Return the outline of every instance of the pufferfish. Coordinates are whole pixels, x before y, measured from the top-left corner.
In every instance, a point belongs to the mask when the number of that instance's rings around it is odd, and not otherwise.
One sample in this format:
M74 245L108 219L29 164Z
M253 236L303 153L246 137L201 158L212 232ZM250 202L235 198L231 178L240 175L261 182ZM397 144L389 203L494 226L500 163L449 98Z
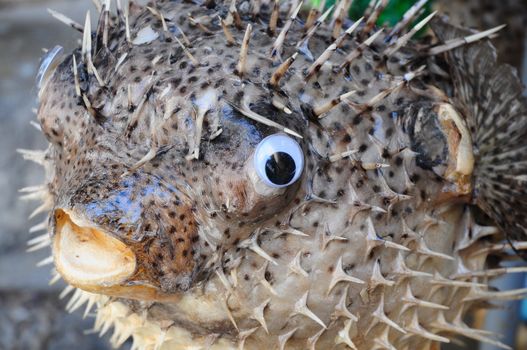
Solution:
M21 151L46 168L46 182L28 195L45 200L36 212L49 212L47 221L35 227L50 232L31 241L33 250L50 245L55 272L54 281L63 278L74 293L67 309L74 310L87 303L87 312L96 308L95 330L103 333L113 327L112 345L119 346L131 337L134 349L436 349L460 335L509 349L488 332L467 326L463 317L475 309L493 306L495 301L522 298L527 290L500 291L488 284L492 277L526 270L500 266L502 261L518 258L527 247L527 106L519 80L511 67L497 64L495 50L488 40L500 27L480 33L454 27L434 13L411 26L427 0L417 2L393 29L375 25L388 0L373 1L362 17L354 22L346 17L352 0L343 0L330 9L303 8L299 1L175 1L122 5L117 1L115 14L107 1L101 4L98 25L92 29L89 13L83 26L59 13L52 14L82 33L82 46L67 55L59 46L47 52L38 77L38 122L50 145L43 153ZM430 23L433 35L413 37Z

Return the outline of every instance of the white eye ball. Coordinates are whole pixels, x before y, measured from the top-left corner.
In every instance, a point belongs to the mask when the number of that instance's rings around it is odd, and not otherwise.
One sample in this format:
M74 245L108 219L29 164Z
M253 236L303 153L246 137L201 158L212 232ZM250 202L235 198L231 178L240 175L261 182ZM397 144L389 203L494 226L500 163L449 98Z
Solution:
M303 151L297 142L292 138L284 134L274 134L263 139L258 145L254 154L254 164L256 172L263 182L272 187L279 188L286 187L297 181L303 171L304 159Z

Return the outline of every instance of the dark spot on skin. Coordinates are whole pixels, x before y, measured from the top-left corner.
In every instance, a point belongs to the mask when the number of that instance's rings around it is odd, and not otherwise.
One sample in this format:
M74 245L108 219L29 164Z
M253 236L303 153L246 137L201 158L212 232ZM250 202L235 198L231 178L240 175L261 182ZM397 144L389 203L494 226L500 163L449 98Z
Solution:
M352 123L354 124L352 125L359 125L361 123L362 119L363 119L361 114L356 115L353 119Z

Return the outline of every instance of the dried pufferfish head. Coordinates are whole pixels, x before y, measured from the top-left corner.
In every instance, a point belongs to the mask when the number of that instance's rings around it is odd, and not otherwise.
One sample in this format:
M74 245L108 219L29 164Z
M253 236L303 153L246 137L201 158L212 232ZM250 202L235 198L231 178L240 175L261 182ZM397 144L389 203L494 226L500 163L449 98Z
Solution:
M56 95L51 94L42 96L40 119L43 130L57 147L59 160L57 164L57 194L53 216L55 261L59 272L72 284L87 290L122 295L121 286L130 284L131 297L139 298L144 288L147 293L157 290L168 293L189 289L196 281L207 277L203 267L214 255L234 247L249 236L257 227L288 205L295 196L304 196L299 189L304 160L302 138L280 132L262 124L250 122L228 102L230 97L234 103L247 96L263 94L263 89L257 86L230 94L197 78L200 74L206 75L207 68L198 68L195 76L181 83L185 89L199 91L187 101L168 101L170 95L155 102L174 104L174 113L186 116L180 119L170 114L165 120L152 105L126 107L128 89L120 96L113 97L113 104L123 103L122 114L112 112L111 116L100 122L90 116L75 96L64 97L58 106L60 112L51 106ZM287 119L292 128L301 129L304 122L297 113L285 114L263 99L251 107L253 112L266 115L269 120ZM130 113L138 113L136 125L130 125ZM70 119L83 114L86 118L76 124ZM60 90L72 89L71 77ZM70 61L63 64L71 74ZM197 145L196 134L204 139ZM168 76L168 80L173 81L181 78ZM152 92L151 102L159 97ZM211 78L221 80L221 73ZM130 89L144 89L130 84ZM136 59L130 63L141 65ZM130 111L140 107L140 112Z
M507 347L462 323L463 313L487 300L519 296L524 291L495 292L487 287L487 278L508 270L492 270L491 262L508 254L502 232L518 240L525 239L522 178L526 172L519 153L525 140L525 107L515 75L507 67L497 69L493 49L488 43L460 47L496 32L468 33L436 21L433 27L440 42L435 46L409 39L434 16L430 16L404 34L405 28L426 1L419 1L398 26L386 34L373 26L387 2L381 1L356 22L343 21L350 3L343 0L333 11L301 13L298 4L254 4L250 7L218 4L162 1L147 7L133 5L113 16L105 2L96 30L91 32L89 15L84 28L59 14L54 15L83 32L83 47L64 57L59 49L51 50L40 77L38 120L51 145L39 161L48 169L44 209L50 209L51 244L56 271L71 285L78 288L72 307L79 307L85 299L98 303L98 329L114 323L116 346L132 335L137 347L210 347L219 349L272 347L297 349L384 348L429 348L458 334ZM476 203L493 219L484 227L475 222L472 205Z

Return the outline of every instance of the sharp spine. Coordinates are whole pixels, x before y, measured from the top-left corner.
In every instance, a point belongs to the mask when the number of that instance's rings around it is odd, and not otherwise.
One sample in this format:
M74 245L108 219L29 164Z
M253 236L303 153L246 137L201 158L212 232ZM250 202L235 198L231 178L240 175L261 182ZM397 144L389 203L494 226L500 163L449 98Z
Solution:
M252 335L259 327L254 327L254 328L246 330L242 330L239 332L238 339L238 350L244 350L245 348L245 343L246 339Z
M376 4L371 14L368 18L364 27L361 33L362 37L368 35L375 25L382 12L383 12L389 1L390 0L379 0Z
M61 22L74 29L82 33L83 31L83 27L82 25L63 14L59 12L55 11L51 9L47 9L48 12L55 18Z
M236 67L236 74L242 78L245 73L247 64L247 60L249 44L250 39L252 31L252 25L248 24L245 32L240 51L239 59L238 63Z
M294 54L281 64L280 65L274 72L271 77L269 81L270 85L274 87L274 88L278 88L279 87L279 83L282 78L286 73L289 68L294 62L298 56L298 52L295 52Z
M238 29L242 29L243 27L241 18L237 10L236 5L236 0L232 0L229 9L229 14L231 17L233 22Z
M338 283L343 282L354 283L358 284L362 284L366 283L362 280L349 275L343 270L342 261L342 257L340 257L337 262L336 266L332 274L332 278L327 290L326 295L328 296Z
M296 46L297 49L304 46L304 45L308 45L308 43L311 38L319 27L320 27L327 17L332 9L333 9L333 6L332 6L321 15L315 22L313 26L309 29L304 38L300 41L298 43Z
M387 48L386 53L385 51L386 56L390 56L397 52L400 48L405 46L413 36L427 24L437 13L437 11L435 11L432 13L413 27L410 31L398 39L394 44Z
M346 56L344 61L338 68L338 70L341 70L350 65L353 60L360 56L366 47L370 46L383 31L383 29L381 29L375 33L367 39L351 52Z
M295 304L294 309L292 316L295 315L301 315L305 316L309 318L320 325L325 329L327 329L327 327L324 322L309 309L307 305L308 293L310 292L306 292Z
M376 310L372 313L372 316L378 321L371 324L367 332L365 333L369 333L374 326L375 326L377 322L379 322L383 323L391 327L404 334L408 333L401 327L396 323L394 321L387 317L384 311L384 294L381 294L380 300L379 301L379 305Z
M293 335L298 329L298 327L297 327L283 334L278 336L278 340L279 350L285 350L286 348L285 346L287 342Z
M236 44L235 40L226 23L220 16L218 16L221 26L227 41L227 46L232 46Z
M339 318L339 317L343 317L350 320L354 322L358 322L359 318L351 313L348 309L346 303L347 305L347 300L349 289L349 284L345 289L338 303L335 307L335 310L332 315L332 319L335 320Z
M73 58L72 63L72 68L74 75L74 80L76 96L79 97L81 97L81 92L79 80L78 75L77 63L75 54L73 54L72 57Z
M357 92L354 90L348 92L343 94L338 97L327 102L320 106L316 107L313 108L313 112L319 119L324 117L328 112L342 102L346 101L347 98L355 94Z
M267 334L269 334L267 324L265 320L264 313L265 309L268 305L271 300L272 299L267 299L262 303L258 306L253 309L253 313L250 317L258 322Z
M433 47L428 50L428 55L432 55L431 56L440 54L444 52L449 51L461 46L466 45L493 35L494 34L503 29L506 25L504 24L482 32L459 38L452 39L441 45Z
M277 24L279 16L279 0L275 0L274 3L272 12L270 18L269 22L268 31L271 36L274 36L275 32L276 32Z
M344 321L344 327L338 331L336 339L336 345L340 344L344 344L348 347L354 350L358 350L357 349L355 345L351 339L349 334L351 326L354 321L350 319Z
M132 43L130 30L129 19L130 3L129 1L127 5L125 8L124 13L125 33L126 40L129 45L133 44Z
M403 16L402 20L397 23L392 30L388 35L386 41L389 42L405 28L406 28L413 19L417 16L420 11L426 4L429 0L419 0L407 10Z
M309 81L311 77L317 74L324 63L328 61L332 54L336 51L338 47L340 47L345 38L349 35L359 26L362 21L362 18L360 18L341 35L327 48L325 50L317 59L308 69L307 74L305 78L306 81Z
M161 13L159 9L153 7L147 6L146 8L155 16L161 21L162 27L164 32L168 32L169 31L167 26L166 21L163 14Z
M309 276L307 272L302 268L301 263L301 259L302 251L299 251L293 259L288 265L289 271L290 269L289 274L291 273L295 273L302 276L307 278Z
M271 58L275 61L280 60L281 52L284 41L287 34L292 25L295 20L302 5L302 1L292 13L288 20L285 24L277 38L273 44L271 52Z
M241 113L248 118L269 126L274 127L283 131L284 132L299 138L304 138L300 134L271 120L252 111L245 104L241 107L236 106L231 103L229 103L233 108L237 110Z

